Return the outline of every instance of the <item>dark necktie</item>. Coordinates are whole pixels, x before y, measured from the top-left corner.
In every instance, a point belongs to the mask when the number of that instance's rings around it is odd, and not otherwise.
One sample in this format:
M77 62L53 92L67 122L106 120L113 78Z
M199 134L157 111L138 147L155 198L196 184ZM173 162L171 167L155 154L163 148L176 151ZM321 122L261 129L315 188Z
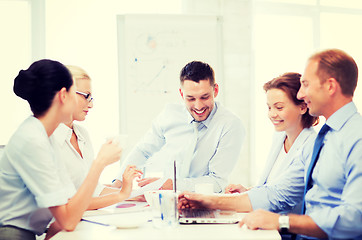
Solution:
M319 157L319 155L324 144L324 138L326 134L330 129L331 128L327 125L325 123L319 132L314 145L312 157L308 170L306 177L304 192L302 209L301 214L305 214L305 196L307 192L312 186L311 175L312 177L313 170Z

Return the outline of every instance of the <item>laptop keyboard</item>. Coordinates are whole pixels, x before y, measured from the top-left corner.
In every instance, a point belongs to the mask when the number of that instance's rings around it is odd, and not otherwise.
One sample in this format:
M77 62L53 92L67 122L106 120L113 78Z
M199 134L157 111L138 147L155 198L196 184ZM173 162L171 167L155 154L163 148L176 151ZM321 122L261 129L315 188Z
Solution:
M206 209L182 209L181 212L182 217L189 218L213 218L215 217L214 210Z

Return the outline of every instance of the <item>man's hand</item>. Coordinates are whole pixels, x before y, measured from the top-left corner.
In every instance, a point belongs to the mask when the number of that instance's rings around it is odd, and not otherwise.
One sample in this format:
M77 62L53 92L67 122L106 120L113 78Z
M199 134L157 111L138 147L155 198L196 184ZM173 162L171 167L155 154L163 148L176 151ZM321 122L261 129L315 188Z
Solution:
M249 190L250 189L246 188L240 184L232 184L228 185L225 189L225 193L228 194L237 193L241 193Z
M142 187L151 183L158 180L159 179L161 178L151 177L149 178L144 178L136 181L138 181L138 186L141 187Z
M185 192L179 195L178 207L179 209L192 208L212 208L213 198L213 196L198 194L189 192Z
M167 179L164 184L160 187L160 190L172 190L173 188L173 181L171 179Z
M144 196L145 195L140 195L138 196L137 196L131 199L127 199L127 201L133 201L142 202L146 202L146 200Z
M248 228L254 230L258 229L273 230L279 230L279 214L274 213L267 211L259 209L252 212L251 212L247 215L239 222L239 226L241 227L245 224Z

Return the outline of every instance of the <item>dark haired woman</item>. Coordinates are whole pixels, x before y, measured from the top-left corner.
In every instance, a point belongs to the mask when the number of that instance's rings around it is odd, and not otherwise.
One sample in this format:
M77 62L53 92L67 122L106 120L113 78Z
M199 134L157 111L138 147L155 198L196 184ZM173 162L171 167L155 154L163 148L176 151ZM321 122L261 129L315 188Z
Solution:
M122 150L116 145L109 142L103 145L97 157L94 161L84 182L77 192L69 179L68 174L64 174L65 168L62 162L58 160L54 153L52 144L49 137L60 123L70 122L77 100L72 78L66 67L57 61L47 60L41 60L33 63L27 70L21 70L14 81L14 94L28 101L34 115L27 118L19 127L10 139L0 160L0 239L35 239L35 234L39 235L44 232L50 220L54 217L58 226L62 229L70 231L74 229L88 206L100 175L105 166L119 160Z
M309 114L306 104L301 100L297 100L297 94L300 87L300 74L290 72L275 78L264 84L264 88L267 98L268 116L275 128L276 132L273 138L273 144L269 153L263 173L257 185L269 184L279 180L278 179L292 163L299 150L311 136L315 136L315 132L312 126L318 123L317 119ZM226 189L226 193L243 192L245 190L244 186L231 184Z

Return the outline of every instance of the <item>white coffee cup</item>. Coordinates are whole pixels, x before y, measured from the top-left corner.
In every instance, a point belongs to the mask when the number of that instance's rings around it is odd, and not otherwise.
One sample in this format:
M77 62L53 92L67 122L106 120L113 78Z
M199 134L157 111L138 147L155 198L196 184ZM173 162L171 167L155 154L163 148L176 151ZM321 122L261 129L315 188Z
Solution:
M214 185L211 183L198 183L196 184L195 185L195 191L196 193L205 194L213 194L214 192Z
M121 134L117 135L111 135L107 137L106 136L106 141L112 140L111 141L112 143L117 145L121 147L122 147L123 150L127 147L128 143L128 135L126 134Z

